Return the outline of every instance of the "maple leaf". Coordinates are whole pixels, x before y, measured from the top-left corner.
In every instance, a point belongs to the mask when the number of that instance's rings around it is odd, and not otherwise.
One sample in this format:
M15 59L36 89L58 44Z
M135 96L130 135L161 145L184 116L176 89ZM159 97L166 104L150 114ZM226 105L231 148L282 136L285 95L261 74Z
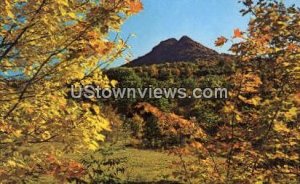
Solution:
M234 34L233 38L242 38L243 37L243 33L239 30L241 29L239 29L238 28L234 30Z
M137 0L131 0L127 3L129 3L130 12L132 13L136 13L140 12L143 8L143 6L141 2L140 1L140 0L135 1Z
M221 46L225 44L228 40L228 39L223 36L219 37L215 42L215 46Z

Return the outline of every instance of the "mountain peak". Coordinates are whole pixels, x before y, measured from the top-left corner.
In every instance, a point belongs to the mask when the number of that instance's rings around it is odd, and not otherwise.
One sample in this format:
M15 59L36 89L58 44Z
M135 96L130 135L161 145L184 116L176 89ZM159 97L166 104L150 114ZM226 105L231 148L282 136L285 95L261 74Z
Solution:
M211 49L206 47L187 36L182 36L179 40L172 38L163 41L153 48L152 51L145 55L134 60L125 66L138 66L145 65L160 64L168 62L172 63L182 61L192 62L198 60L210 60L215 59L220 55L215 51Z
M185 35L186 36L182 36L179 41L180 42L188 42L186 41L190 42L188 41L196 42L189 37Z
M165 43L172 43L173 44L179 41L176 40L178 39L172 38L165 40L161 42L160 43L160 44Z

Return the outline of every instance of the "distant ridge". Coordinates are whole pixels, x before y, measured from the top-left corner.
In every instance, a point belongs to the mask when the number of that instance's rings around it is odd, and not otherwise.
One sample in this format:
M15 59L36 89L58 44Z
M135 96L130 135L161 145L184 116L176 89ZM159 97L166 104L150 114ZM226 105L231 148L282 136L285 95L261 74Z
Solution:
M199 60L218 60L227 56L224 54L220 54L214 50L206 47L199 43L193 40L187 36L184 36L178 40L174 38L171 38L161 42L156 46L152 50L152 51L147 54L132 61L124 65L129 67L134 66L158 64L180 62L185 62L183 61L191 62Z

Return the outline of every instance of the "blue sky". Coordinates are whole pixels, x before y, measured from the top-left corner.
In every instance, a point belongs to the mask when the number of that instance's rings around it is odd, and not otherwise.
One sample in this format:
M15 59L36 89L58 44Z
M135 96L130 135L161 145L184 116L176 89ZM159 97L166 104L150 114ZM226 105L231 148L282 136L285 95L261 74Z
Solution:
M129 45L131 45L131 51L133 54L133 58L147 54L156 45L161 41L170 38L175 38L179 39L181 36L186 35L208 47L212 48L220 52L227 52L228 47L217 48L213 45L216 38L223 35L229 37L233 35L233 29L238 28L245 30L247 26L248 18L246 17L242 17L239 11L243 6L237 0L142 0L145 9L140 13L130 18L123 26L121 35L124 39L133 32L137 37L129 39ZM299 6L300 0L284 0L289 4L295 3ZM114 66L120 65L124 62L124 58L116 62Z

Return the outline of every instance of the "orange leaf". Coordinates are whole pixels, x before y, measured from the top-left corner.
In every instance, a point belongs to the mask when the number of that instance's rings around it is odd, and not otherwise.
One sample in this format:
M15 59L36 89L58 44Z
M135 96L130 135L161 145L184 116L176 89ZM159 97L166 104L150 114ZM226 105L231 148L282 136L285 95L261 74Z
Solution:
M243 34L240 30L241 29L235 29L234 32L234 34L233 38L242 38Z
M289 44L287 48L289 51L296 51L298 47L297 45L292 43L293 44Z
M217 46L221 46L225 44L228 40L228 39L223 36L219 37L215 42L216 47Z
M136 13L140 12L143 8L143 4L139 1L141 0L130 0L129 3L130 12L132 13Z

